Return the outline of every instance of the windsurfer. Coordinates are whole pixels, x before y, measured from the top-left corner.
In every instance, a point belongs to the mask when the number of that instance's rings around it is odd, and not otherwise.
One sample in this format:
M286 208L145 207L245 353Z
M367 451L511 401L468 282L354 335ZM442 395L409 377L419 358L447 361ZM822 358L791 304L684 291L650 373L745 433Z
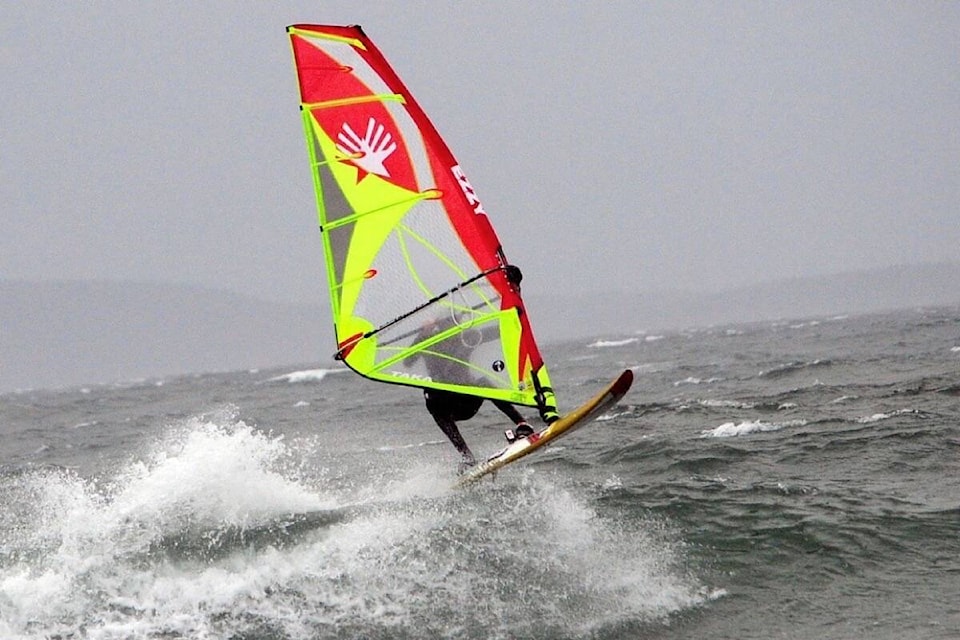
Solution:
M462 456L457 470L461 473L476 464L475 458L462 436L456 423L475 417L485 398L436 389L423 389L426 408L442 431ZM470 353L476 345L484 341L482 336L477 343L471 344L458 337L441 342L431 348L438 351L442 350L447 357L425 357L427 368L433 378L441 380L453 379L454 372L448 369L456 362L468 361ZM515 427L512 432L508 432L508 439L522 438L533 434L534 430L512 404L501 400L491 399L492 403L514 423ZM434 319L424 325L416 338L416 343L426 339L452 324L451 318ZM508 280L518 289L522 276L520 268L509 264L505 269ZM420 354L404 363L409 367Z

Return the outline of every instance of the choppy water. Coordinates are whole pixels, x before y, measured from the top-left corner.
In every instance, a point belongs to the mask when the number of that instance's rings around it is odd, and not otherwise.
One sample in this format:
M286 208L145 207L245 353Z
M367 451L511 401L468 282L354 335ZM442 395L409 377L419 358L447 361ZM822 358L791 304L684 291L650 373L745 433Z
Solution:
M476 488L451 491L456 455L426 415L417 390L375 385L347 373L309 372L307 366L0 396L0 638L957 638L960 627L960 308L647 335L612 336L544 348L562 405L571 408L626 366L638 377L624 403L596 423ZM462 430L476 452L491 452L501 445L501 416L489 406Z

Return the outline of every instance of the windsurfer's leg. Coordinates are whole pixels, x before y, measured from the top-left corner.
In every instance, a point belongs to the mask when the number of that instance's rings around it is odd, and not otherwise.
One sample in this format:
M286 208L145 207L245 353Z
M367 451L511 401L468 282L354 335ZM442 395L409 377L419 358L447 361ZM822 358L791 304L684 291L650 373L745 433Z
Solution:
M460 433L453 416L447 405L452 403L446 402L447 398L441 393L425 390L424 394L427 408L437 424L462 456L461 466L476 464L474 456Z
M469 460L472 464L474 461L474 457L471 451L465 442L454 420L446 416L433 415L434 420L465 460Z

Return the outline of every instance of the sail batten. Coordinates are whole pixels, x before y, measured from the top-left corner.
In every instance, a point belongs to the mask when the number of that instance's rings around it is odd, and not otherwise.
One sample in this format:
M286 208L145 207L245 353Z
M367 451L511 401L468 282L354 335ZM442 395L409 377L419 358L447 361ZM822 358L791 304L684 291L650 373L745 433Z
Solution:
M322 109L346 106L371 102L395 102L403 104L404 100L403 96L396 94L386 94L382 95L374 95L368 96L347 98L314 103L305 103L301 106L306 110Z
M326 227L333 230L339 226L355 222L361 218L388 210L394 207L405 206L420 200L431 199L432 197L431 192L424 192L409 198L384 204L375 208L358 212L350 216L346 216L327 223Z
M380 52L359 27L295 25L288 28L295 65L328 278L338 357L355 372L379 381L472 394L556 411L550 381L523 303L518 282L512 282L506 273L509 263L488 217L464 171L406 86Z

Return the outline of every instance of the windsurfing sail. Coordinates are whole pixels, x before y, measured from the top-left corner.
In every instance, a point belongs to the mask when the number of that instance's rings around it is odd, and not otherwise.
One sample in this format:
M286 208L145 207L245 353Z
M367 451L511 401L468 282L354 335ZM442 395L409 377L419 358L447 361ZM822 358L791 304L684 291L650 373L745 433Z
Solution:
M356 372L373 380L456 392L538 407L545 420L557 417L554 394L521 297L519 283L474 188L442 138L391 66L359 26L294 25L288 28L299 84L301 109L318 210L337 344L336 357Z

